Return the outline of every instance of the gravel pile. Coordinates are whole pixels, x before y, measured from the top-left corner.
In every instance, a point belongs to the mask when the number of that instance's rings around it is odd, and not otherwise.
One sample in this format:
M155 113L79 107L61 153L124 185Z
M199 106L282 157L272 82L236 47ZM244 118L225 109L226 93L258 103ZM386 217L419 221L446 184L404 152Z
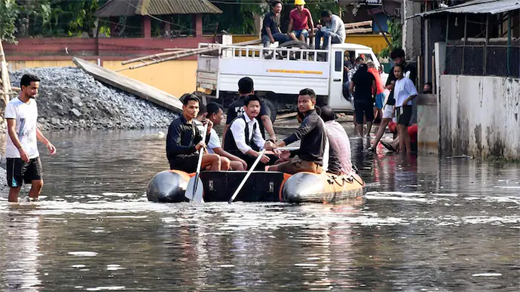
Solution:
M18 86L23 74L30 73L38 76L41 80L39 94L36 98L38 105L39 122L43 130L54 129L127 129L167 127L175 117L174 113L153 104L145 100L139 99L133 95L100 83L80 69L69 67L57 67L55 68L33 68L10 72L10 76L13 86Z

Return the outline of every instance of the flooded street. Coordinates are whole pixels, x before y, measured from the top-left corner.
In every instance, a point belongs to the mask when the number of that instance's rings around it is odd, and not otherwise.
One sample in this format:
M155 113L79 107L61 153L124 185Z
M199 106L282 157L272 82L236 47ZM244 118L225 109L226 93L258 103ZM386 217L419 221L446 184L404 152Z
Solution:
M363 153L363 140L351 138L353 161L368 185L366 199L347 201L337 205L264 203L158 204L148 202L144 193L148 182L155 173L167 169L164 137L160 137L157 130L132 131L55 132L45 134L56 145L59 155L51 158L41 147L45 184L40 202L9 205L4 196L0 200L0 291L283 291L329 290L334 291L520 291L520 165L431 156L405 158L379 149L379 155L369 156ZM349 123L349 134L354 132Z

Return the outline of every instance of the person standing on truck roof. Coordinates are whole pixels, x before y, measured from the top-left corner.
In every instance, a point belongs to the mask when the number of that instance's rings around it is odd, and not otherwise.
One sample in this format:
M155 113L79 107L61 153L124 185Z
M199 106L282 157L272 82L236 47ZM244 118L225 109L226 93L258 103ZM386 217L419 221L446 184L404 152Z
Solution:
M240 115L244 114L244 101L247 96L254 94L254 84L253 80L249 77L244 77L239 80L238 85L239 98L228 107L226 125L224 129L223 136L223 140L224 140L231 121ZM261 104L260 113L256 118L259 123L260 134L261 133L264 140L265 138L265 131L266 129L270 137L269 140L276 143L276 137L272 123L267 111L267 106L265 102L261 100Z
M294 174L300 172L308 172L320 174L323 168L326 168L326 161L328 157L326 149L328 145L324 122L317 113L315 108L316 104L316 94L312 89L306 88L299 91L298 104L298 110L305 116L299 128L291 135L282 141L277 143L276 147L283 147L296 141L301 140L299 149L293 152L286 150L282 150L279 155L281 159L286 160L293 154L298 155L288 161L280 164L269 167L269 171L279 171L290 174Z
M357 132L363 138L363 128L364 118L366 118L367 126L367 137L369 137L371 132L372 122L374 118L373 105L373 100L377 91L375 77L369 72L366 64L361 64L351 81L349 90L354 97L354 109Z
M237 171L247 170L247 163L242 159L224 150L222 146L218 135L214 128L212 128L210 133L210 137L207 147L208 153L213 154L218 154L223 159L224 157L230 160L231 170L239 170ZM224 117L223 109L221 105L214 102L206 104L207 112L206 117L215 125L220 125Z
M193 122L197 115L199 110L199 105L200 101L198 97L194 95L188 95L183 100L183 111L180 117L174 120L169 127L166 142L166 154L170 165L170 169L175 169L191 173L196 171L199 157L198 151L203 151L206 146L205 141L202 141L202 137L201 133L197 127ZM210 168L210 170L214 170L229 169L229 165L221 164L221 160L219 156L215 154L203 154L201 168L202 169ZM209 120L204 122L208 124L208 133L212 128L212 124Z
M285 34L281 33L280 28L280 20L282 8L282 1L276 0L271 2L272 11L265 14L263 22L262 31L262 42L265 47L269 47L270 44L277 41L281 44L290 40L290 37Z
M239 157L247 162L249 168L253 165L262 149L271 150L275 144L269 141L265 141L260 134L258 122L255 118L260 112L261 105L260 100L256 95L250 95L244 99L244 114L237 117L230 123L229 132L224 139L225 150L234 155ZM257 167L258 170L264 170L266 165L270 163L274 163L274 155L272 160L268 155L263 154Z
M341 44L345 42L346 36L345 25L339 16L335 15L334 16L330 10L326 10L321 13L321 22L323 23L316 26L318 30L316 34L315 47L317 50L320 49L320 42L321 38L323 38L323 45L321 48L324 50L328 49L329 39L330 39L331 44Z
M295 0L294 6L295 4L296 8L291 11L289 15L290 19L288 29L288 33L291 38L296 41L300 41L305 42L305 40L308 36L313 37L314 35L314 25L311 13L307 8L304 8L305 2L304 0ZM310 25L310 34L309 31L309 23Z
M389 122L394 118L395 103L396 103L394 96L394 84L397 79L394 73L394 68L392 67L388 76L386 84L386 88L390 90L390 93L387 99L387 101L383 108L383 118L380 124L373 146L368 150L376 151L377 146L381 139ZM406 63L404 49L397 48L392 50L390 56L393 61L395 65L400 65L404 66L403 78L408 78L415 84L417 76L417 72L416 68L412 65Z

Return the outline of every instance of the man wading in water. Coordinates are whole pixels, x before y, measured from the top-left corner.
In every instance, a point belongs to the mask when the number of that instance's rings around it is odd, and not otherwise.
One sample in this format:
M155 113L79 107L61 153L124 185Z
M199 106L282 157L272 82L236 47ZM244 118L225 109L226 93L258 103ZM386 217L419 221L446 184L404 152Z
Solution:
M56 148L45 137L37 127L37 118L38 114L37 109L36 98L38 91L40 79L34 75L24 74L21 80L21 92L19 97L12 100L7 104L5 112L5 117L7 121L7 130L8 132L6 144L7 172L7 182L10 188L8 199L9 202L17 202L19 193L21 189L23 182L32 184L29 194L29 200L36 201L41 192L43 186L42 171L42 167L37 146L37 140L46 145L51 155L56 155Z

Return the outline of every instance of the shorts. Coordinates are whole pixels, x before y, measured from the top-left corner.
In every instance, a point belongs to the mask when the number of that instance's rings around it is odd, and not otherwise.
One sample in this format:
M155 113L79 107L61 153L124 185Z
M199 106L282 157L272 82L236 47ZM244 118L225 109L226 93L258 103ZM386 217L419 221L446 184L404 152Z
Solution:
M322 167L314 162L306 161L301 159L297 157L295 157L290 160L281 164L277 165L278 171L280 171L289 174L295 174L301 172L308 172L312 173L321 174L322 170Z
M31 158L29 162L25 162L20 158L6 158L7 178L7 182L9 186L14 188L21 187L24 182L28 184L35 180L42 180L42 166L40 158L36 157L37 158Z
M303 34L306 39L308 36L308 31L307 29L303 29L301 30L294 30L293 33L295 34L296 38L301 38L299 37Z
M199 157L199 153L194 153L192 154L182 155L178 155L173 158L169 160L171 170L178 170L183 171L188 173L192 173L196 172Z
M374 120L374 116L373 105L371 101L366 101L356 102L356 100L354 100L354 110L356 122L358 124L363 124L364 120L364 116L365 117L367 122L371 122Z
M386 119L392 119L394 114L394 106L392 105L388 105L388 104L384 106L383 111L383 118Z
M378 109L382 109L383 108L383 104L385 97L384 93L381 93L376 95L375 105Z
M405 106L397 107L396 109L396 113L397 123L401 125L405 125L408 126L411 118L412 116L412 106L408 105L403 105Z

